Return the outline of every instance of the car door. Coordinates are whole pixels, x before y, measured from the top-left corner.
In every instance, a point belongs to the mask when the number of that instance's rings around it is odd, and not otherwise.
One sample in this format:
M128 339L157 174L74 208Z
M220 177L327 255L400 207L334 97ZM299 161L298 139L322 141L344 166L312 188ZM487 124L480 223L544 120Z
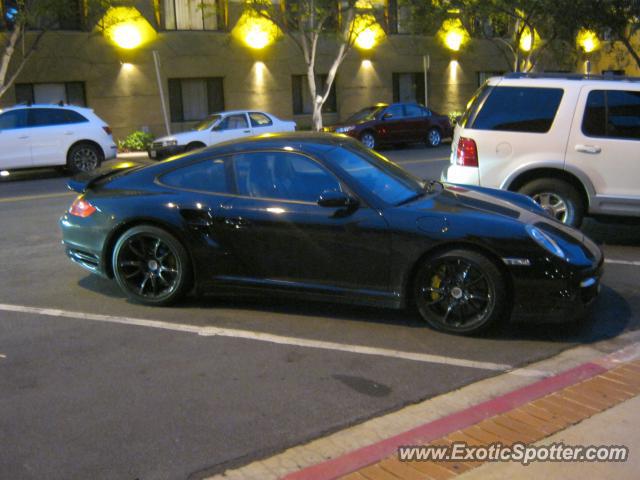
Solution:
M277 151L236 154L233 161L238 193L231 206L231 219L227 226L228 242L236 248L235 258L242 258L243 269L255 280L323 289L369 289L379 291L388 289L390 237L385 220L373 210L364 206L353 211L318 206L317 199L323 191L345 189L339 179L316 160L298 153Z
M598 86L588 86L581 89L566 154L566 168L577 170L590 180L596 192L596 203L592 207L598 208L602 205L619 213L637 211L640 201L640 188L638 181L640 174L640 90L632 90L624 84L604 87Z
M276 132L280 131L280 130L274 121L267 115L261 112L249 112L248 115L251 123L251 127L254 135L258 135L264 133Z
M9 169L30 167L32 165L31 148L31 135L30 130L27 126L27 116L26 109L16 109L5 112L0 115L0 169L5 170Z
M402 104L396 104L388 107L382 113L379 121L376 126L376 135L379 143L402 143L406 141L406 135L404 119L404 109Z
M65 110L53 108L30 108L28 111L28 123L32 133L31 136L32 162L34 166L40 166L62 164L66 162L66 152L63 151L63 145L68 137L74 133L66 124L66 119Z
M250 125L248 117L246 113L235 113L227 115L213 127L210 133L210 145L230 140L238 139L244 137L251 136L253 131Z
M406 141L411 142L420 142L426 140L426 133L428 125L428 119L426 115L427 110L415 104L405 104L405 114L406 118L404 124Z

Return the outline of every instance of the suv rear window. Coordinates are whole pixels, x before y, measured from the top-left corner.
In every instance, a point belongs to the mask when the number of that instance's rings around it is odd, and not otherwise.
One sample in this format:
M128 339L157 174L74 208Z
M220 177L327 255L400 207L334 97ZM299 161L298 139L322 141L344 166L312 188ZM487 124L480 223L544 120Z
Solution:
M540 133L549 131L556 115L564 91L559 88L510 87L497 86L492 89L475 118L471 129Z
M586 136L640 140L640 92L636 91L604 90L594 90L589 93L582 125L582 131Z

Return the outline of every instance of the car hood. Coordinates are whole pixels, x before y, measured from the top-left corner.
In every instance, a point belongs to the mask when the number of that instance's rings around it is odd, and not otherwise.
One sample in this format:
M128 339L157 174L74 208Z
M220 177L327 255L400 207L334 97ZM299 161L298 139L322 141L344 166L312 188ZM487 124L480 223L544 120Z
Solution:
M202 131L192 130L173 134L155 139L154 142L164 142L172 140L176 140L178 143L178 145L183 145L193 141L199 141L206 142L207 131Z
M433 211L435 202L436 209L441 213L462 214L468 213L494 215L506 220L510 220L525 224L544 225L545 229L550 229L564 236L579 242L584 241L584 235L578 230L565 225L553 219L529 197L515 192L479 187L444 183L439 194L434 197L423 197L407 206L420 211Z

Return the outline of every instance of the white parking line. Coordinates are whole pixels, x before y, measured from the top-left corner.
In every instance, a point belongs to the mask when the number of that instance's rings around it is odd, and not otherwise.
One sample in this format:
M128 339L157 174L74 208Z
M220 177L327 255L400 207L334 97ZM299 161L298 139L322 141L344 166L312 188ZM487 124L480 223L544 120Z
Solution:
M379 356L391 358L446 365L504 372L513 369L512 365L478 361L414 352L406 352L389 349L347 344L285 336L236 329L213 327L208 327L126 317L105 315L8 304L0 304L0 311L27 313L55 317L60 317L145 327L197 334L203 336L215 336L244 339L282 345L338 351L358 354ZM514 374L529 376L544 376L545 372L531 371L520 369Z
M604 263L614 264L627 265L636 266L640 266L640 261L631 261L621 260L609 259L605 259Z
M0 203L7 203L24 201L31 200L49 199L52 198L64 197L72 195L77 195L77 193L68 191L70 192L48 194L36 195L20 196L12 197L0 198Z

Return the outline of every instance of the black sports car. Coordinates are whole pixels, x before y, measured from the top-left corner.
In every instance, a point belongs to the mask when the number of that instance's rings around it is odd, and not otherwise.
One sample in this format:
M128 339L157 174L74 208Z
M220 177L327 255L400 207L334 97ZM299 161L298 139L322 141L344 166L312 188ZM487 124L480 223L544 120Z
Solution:
M398 308L413 304L432 327L451 332L470 333L484 329L506 317L547 321L573 318L596 296L604 258L599 248L579 231L553 220L532 199L516 193L419 180L392 162L342 134L270 134L219 145L148 166L127 164L97 171L69 182L70 188L81 193L60 220L67 256L88 270L114 279L130 299L152 305L169 304L189 292L289 292L301 297L377 305Z

